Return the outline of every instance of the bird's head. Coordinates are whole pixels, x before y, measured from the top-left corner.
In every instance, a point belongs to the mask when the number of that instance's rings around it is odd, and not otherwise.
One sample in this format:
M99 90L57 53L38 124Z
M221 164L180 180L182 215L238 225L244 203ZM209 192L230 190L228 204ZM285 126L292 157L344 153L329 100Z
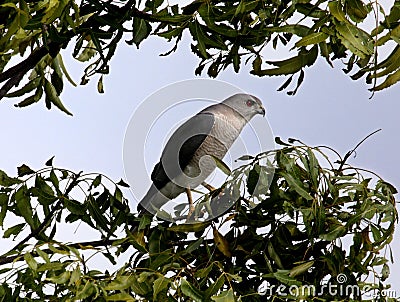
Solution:
M248 121L253 117L258 114L265 116L266 111L260 99L252 95L248 94L240 93L241 94L236 94L230 97L223 101L223 104L227 105L238 113L244 118Z

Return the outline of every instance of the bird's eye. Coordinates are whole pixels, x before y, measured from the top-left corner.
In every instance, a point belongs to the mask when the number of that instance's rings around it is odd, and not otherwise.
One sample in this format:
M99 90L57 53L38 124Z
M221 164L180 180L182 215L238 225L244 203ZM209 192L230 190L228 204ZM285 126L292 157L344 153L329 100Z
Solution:
M251 100L247 100L246 103L247 106L250 107L254 105L255 103L255 102Z

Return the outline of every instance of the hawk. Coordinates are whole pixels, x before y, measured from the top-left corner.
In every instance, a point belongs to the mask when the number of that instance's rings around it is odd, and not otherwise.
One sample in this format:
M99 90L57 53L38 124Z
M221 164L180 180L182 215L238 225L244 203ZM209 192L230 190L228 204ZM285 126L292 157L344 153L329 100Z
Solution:
M148 191L139 204L138 209L142 214L146 210L154 214L165 204L186 191L190 203L192 202L190 190L195 188L201 184L208 185L203 182L216 168L215 158L222 160L247 123L257 114L265 115L265 110L260 100L252 95L242 93L231 96L219 103L205 108L182 124L171 136L165 146L159 162L155 166L151 175L152 183Z

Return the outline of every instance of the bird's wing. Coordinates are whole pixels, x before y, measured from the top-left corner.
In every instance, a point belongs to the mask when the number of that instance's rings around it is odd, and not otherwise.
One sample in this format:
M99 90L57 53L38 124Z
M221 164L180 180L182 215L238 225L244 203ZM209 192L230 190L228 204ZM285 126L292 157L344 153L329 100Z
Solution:
M192 158L194 154L209 134L214 125L215 119L214 115L209 112L200 112L200 113L192 117L179 127L172 135L168 141L162 153L160 161L155 166L151 176L153 182L157 189L161 189L163 187L172 179L179 175L184 169Z

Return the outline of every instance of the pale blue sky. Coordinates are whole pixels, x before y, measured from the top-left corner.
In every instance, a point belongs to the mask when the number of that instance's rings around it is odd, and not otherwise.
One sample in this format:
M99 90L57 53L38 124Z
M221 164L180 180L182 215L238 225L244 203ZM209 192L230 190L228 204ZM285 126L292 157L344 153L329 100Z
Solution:
M71 170L103 173L118 181L124 174L122 156L123 140L128 122L137 105L155 91L174 82L192 78L199 59L190 53L188 40L184 41L177 52L168 57L158 57L159 53L164 52L170 48L160 39L150 39L142 44L140 49L121 45L111 63L110 74L104 78L105 91L103 95L98 94L96 88L97 79L93 78L87 86L75 88L66 83L62 98L65 105L75 116L70 117L56 109L48 111L42 102L24 109L13 108L12 100L2 100L0 104L1 115L0 124L2 142L0 168L12 175L16 175L16 167L24 163L35 169L41 168L47 159L55 155L54 164ZM398 150L400 146L398 116L400 109L400 85L378 93L371 99L363 80L355 82L342 73L340 66L332 69L320 58L316 65L306 70L305 81L295 97L276 91L285 78L260 78L249 75L246 67L237 75L230 69L222 73L219 78L261 98L267 110L267 118L275 135L280 136L285 140L290 137L298 138L310 145L329 145L343 154L354 147L363 137L379 128L384 130L367 140L358 150L356 157L349 160L350 164L374 171L396 186L400 183ZM398 231L392 245L397 262L392 267L391 281L400 296L400 286L396 282L400 277L400 235ZM67 51L64 60L73 78L79 82L84 64L72 62ZM137 178L148 178L148 175L138 175Z

